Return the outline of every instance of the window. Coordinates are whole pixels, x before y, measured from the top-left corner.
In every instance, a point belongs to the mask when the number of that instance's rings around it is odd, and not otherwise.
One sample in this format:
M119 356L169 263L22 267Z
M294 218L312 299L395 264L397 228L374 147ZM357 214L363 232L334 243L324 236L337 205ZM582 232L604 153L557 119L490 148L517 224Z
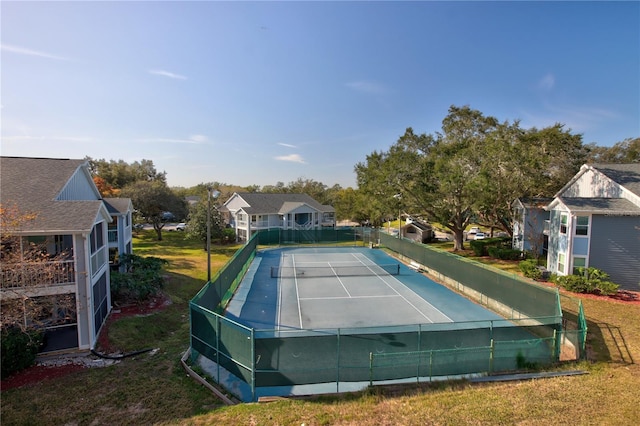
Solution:
M565 270L566 256L564 253L559 253L558 256L558 262L557 271L560 273L564 273Z
M567 232L568 215L566 213L562 213L560 219L560 233L562 234L566 234Z
M100 223L95 225L90 235L91 253L94 253L100 249L104 244L103 240L102 227L102 223Z
M586 266L586 258L584 257L574 257L573 264L573 274L576 275L580 275L579 268L585 268Z
M575 234L584 236L588 235L589 225L589 216L577 216L576 221L576 227Z

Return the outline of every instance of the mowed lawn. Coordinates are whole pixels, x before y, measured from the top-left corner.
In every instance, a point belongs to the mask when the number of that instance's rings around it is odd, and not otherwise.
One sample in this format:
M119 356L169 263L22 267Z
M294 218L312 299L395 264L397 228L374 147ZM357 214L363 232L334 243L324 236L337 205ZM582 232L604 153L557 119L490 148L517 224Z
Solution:
M133 242L137 254L158 256L168 260L166 292L173 302L168 308L149 316L120 319L109 328L112 344L126 352L155 347L158 351L128 358L110 367L85 369L63 377L1 392L1 425L121 425L177 424L192 425L396 425L438 424L447 425L472 424L638 425L640 403L640 305L582 298L589 323L590 361L560 365L559 369L579 369L587 371L587 375L511 382L473 384L463 381L401 387L375 388L360 393L224 406L209 391L186 376L180 365L180 357L189 346L189 319L188 302L203 285L206 279L207 258L202 243L185 241L182 233L165 232L163 242L155 241L153 232L145 231ZM212 268L214 273L228 261L238 246L213 246L212 251Z

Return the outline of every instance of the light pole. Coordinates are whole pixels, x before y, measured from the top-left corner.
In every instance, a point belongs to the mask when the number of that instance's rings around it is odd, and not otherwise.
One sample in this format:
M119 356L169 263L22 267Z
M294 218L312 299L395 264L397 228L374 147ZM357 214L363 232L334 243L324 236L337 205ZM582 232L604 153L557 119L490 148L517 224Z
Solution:
M206 243L207 253L207 282L211 282L211 252L210 248L211 244L211 197L217 198L220 194L220 192L216 190L212 190L209 186L207 189L208 196L207 207L207 239Z
M400 206L401 200L401 194L399 193L392 196L398 200L398 238L401 239L401 204Z

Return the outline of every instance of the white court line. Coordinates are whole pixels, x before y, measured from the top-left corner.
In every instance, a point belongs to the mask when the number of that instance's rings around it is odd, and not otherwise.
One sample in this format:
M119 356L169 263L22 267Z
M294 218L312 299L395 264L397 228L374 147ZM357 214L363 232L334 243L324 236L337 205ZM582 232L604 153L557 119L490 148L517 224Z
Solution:
M330 262L326 262L334 273L335 276L338 280L346 293L350 298L351 296L351 295L342 281L333 267Z
M301 328L302 329L303 328L303 324L301 312L301 307L299 294L298 287L298 282L296 274L295 265L295 255L292 254L293 271L296 293L296 300L298 308L300 329Z
M411 289L405 285L399 280L390 275L390 277L394 280L408 290L413 293L417 297L438 312L444 317L453 323L453 320L445 314L416 293ZM412 303L403 296L383 278L383 276L376 274L383 282L397 294L402 297L405 301L430 322L433 323L433 321ZM357 259L364 265L368 267L371 266L376 266L375 261L373 265L367 265L364 261L356 255L360 253L351 253ZM373 262L368 258L361 254L360 255L365 257L366 260ZM373 271L374 271L370 268L369 269Z
M402 296L397 294L395 295L390 295L368 296L354 296L346 297L342 296L324 297L318 297L302 298L299 300L326 300L353 299L364 299L387 298L391 298L402 297Z

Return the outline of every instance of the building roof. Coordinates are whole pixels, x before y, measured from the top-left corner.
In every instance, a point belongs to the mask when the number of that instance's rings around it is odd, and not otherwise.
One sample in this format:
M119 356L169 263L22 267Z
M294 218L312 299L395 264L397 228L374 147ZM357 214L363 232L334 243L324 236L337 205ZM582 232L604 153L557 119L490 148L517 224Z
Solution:
M127 198L104 198L103 200L110 214L127 214L132 208L131 199Z
M56 199L67 183L78 170L87 164L85 160L16 157L0 157L0 202L6 207L15 205L22 214L35 213L36 219L22 224L21 233L57 233L90 232L101 210L106 208L101 200L57 201Z
M318 211L325 212L335 212L335 209L331 206L320 204L310 196L306 194L292 193L260 193L240 192L235 193L242 198L249 206L242 209L249 214L273 214L277 213L281 214L285 212L293 210L303 204L306 204Z
M523 207L529 209L536 208L543 209L554 199L549 197L523 197L515 200L514 203L519 204Z
M640 196L640 163L627 163L623 164L591 164L590 166L638 196Z
M640 206L635 205L627 199L617 198L578 198L560 197L558 200L568 208L572 213L584 213L610 215L629 215L633 216L640 215Z

